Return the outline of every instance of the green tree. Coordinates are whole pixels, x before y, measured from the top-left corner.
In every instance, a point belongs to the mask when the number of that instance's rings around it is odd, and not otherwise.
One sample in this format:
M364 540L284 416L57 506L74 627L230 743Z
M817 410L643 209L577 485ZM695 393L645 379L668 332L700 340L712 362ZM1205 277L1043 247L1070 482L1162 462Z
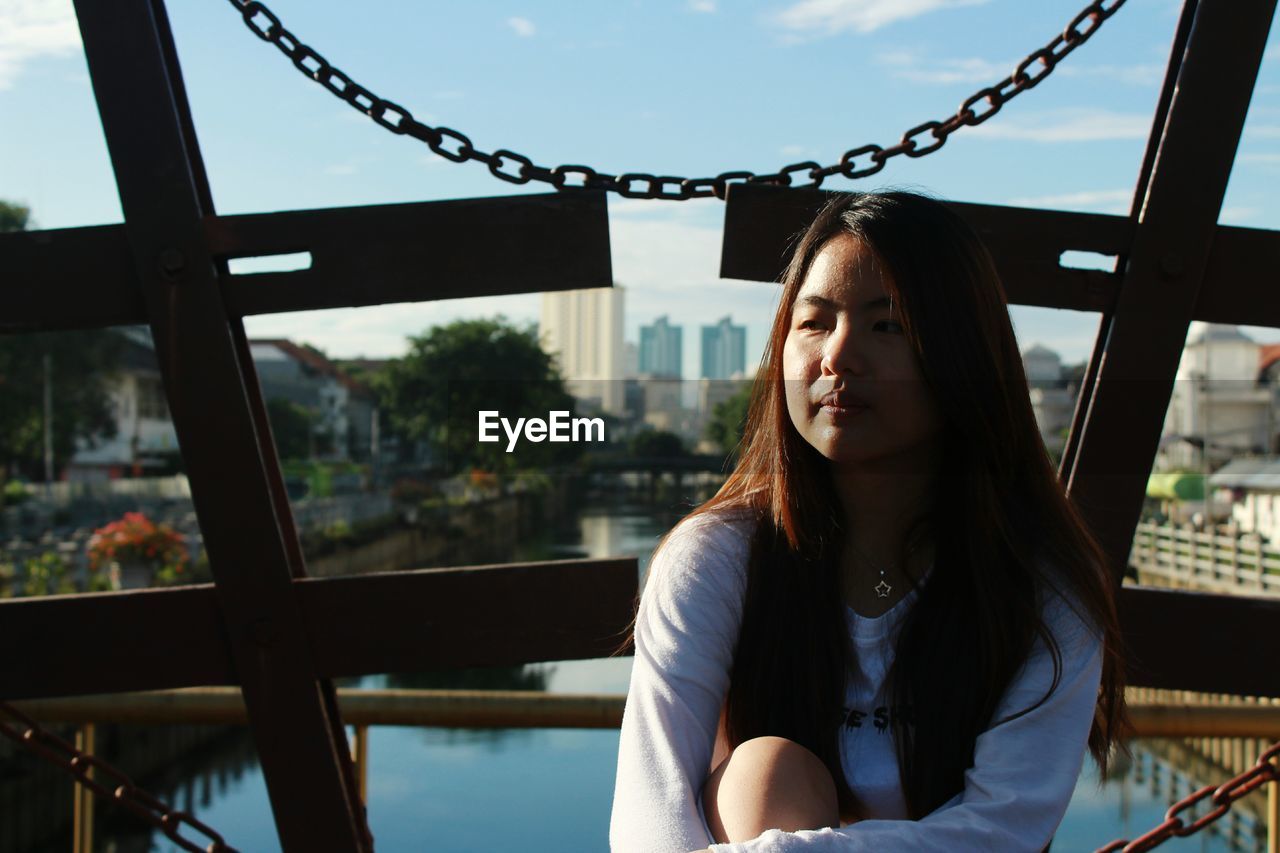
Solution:
M13 203L0 200L0 233L26 230L30 222L30 211L27 207Z
M711 417L704 430L704 436L716 444L726 455L735 453L743 435L752 389L751 383L745 383L733 396L715 405Z
M312 412L300 404L281 398L267 400L266 406L278 456L283 460L305 459L311 456L311 435L315 418Z
M55 474L75 452L78 439L115 435L115 421L107 386L123 355L125 340L113 330L88 330L84 331L0 335L0 479L20 473L33 480L43 479L45 356L49 357L52 404L52 444ZM30 221L29 208L0 200L0 232L25 230Z
M508 439L501 426L496 429L498 441L480 442L478 413L491 410L514 425L518 418L546 418L551 411L574 412L574 400L566 391L553 359L540 348L534 327L518 328L500 316L493 319L462 320L429 329L423 335L410 338L410 352L403 358L388 364L380 387L383 404L394 427L411 440L424 440L442 454L445 468L452 473L475 467L505 475L516 470L569 462L581 453L581 444L519 441L513 452L507 452Z
M668 431L646 429L633 436L629 444L629 454L635 457L662 458L686 456L688 452L680 436Z

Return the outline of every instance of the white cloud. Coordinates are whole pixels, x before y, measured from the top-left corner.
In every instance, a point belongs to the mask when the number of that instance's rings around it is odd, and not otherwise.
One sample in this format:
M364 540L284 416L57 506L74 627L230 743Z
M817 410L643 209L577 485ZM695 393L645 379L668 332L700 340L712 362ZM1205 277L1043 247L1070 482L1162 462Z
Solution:
M25 64L32 60L45 56L63 56L81 49L81 42L77 23L70 0L0 0L0 89L8 89L20 75Z
M526 38L533 37L536 33L536 26L529 20L522 17L511 17L507 19L506 23L519 37Z
M921 67L914 63L909 65L900 61L893 63L898 68L892 73L897 77L917 82L935 84L970 83L995 83L1010 73L1015 64L1007 63L997 63L978 58L946 59L933 62L931 67Z
M966 129L966 135L998 139L1053 143L1135 139L1146 139L1150 133L1151 117L1143 114L1120 113L1101 109L1069 108L1056 111L1014 116L998 116L981 125Z
M1118 82L1131 85L1154 85L1163 81L1166 69L1166 65L1153 63L1130 65L1092 65L1074 64L1069 60L1055 68L1053 73L1068 77L1099 77L1109 82ZM1033 66L1028 73L1034 73L1039 66Z
M1280 138L1280 125L1263 125L1265 126L1246 127L1245 135L1252 138L1262 138L1271 139Z
M1218 219L1219 223L1231 224L1244 222L1248 220L1254 219L1263 212L1261 208L1253 206L1226 206L1221 209Z
M715 0L689 0L688 6L691 11L701 13L714 13L716 10L716 4Z
M814 148L808 146L797 144L790 144L780 147L779 152L782 156L790 158L809 157L815 156L817 152Z
M896 21L909 19L944 8L983 5L990 0L802 0L775 14L774 19L779 26L793 34L834 35L851 30L860 33L868 33Z
M323 169L323 173L327 175L342 176L355 174L358 170L357 166L351 163L336 163L327 165Z
M918 51L902 50L890 50L877 55L876 59L879 64L890 69L893 76L925 84L994 83L1013 73L1022 59L995 61L975 57L931 59ZM1065 63L1056 67L1053 73L1072 77L1096 77L1132 85L1150 85L1163 79L1164 65L1144 64L1128 66L1106 65L1089 66L1076 63ZM1028 67L1028 74L1041 73L1040 65Z
M1129 212L1133 193L1132 189L1109 189L1013 198L1008 200L1007 204L1015 206L1059 210L1070 210L1117 214L1124 215Z

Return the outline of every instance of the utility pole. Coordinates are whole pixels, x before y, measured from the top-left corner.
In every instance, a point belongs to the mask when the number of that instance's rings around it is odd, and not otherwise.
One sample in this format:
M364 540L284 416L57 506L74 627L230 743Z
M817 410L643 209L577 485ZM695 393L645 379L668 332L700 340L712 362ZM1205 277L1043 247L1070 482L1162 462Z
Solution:
M52 431L52 358L50 353L46 352L43 357L43 437L45 493L46 500L52 502L53 464Z

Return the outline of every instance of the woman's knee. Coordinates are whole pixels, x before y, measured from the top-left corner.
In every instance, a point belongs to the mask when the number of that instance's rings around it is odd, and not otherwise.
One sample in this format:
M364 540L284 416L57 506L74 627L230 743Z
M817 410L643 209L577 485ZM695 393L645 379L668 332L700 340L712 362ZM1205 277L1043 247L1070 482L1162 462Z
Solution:
M704 796L704 804L710 826L718 842L748 840L771 828L792 831L839 825L837 793L832 776L820 759L808 749L790 740L777 737L762 737L747 741L738 746L710 777Z

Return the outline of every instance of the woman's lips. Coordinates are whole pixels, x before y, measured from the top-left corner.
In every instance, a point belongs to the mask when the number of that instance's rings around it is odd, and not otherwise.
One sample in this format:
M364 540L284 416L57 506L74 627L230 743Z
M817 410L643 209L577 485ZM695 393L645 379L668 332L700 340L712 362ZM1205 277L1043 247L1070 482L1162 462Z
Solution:
M846 405L824 404L821 408L822 412L833 418L841 419L854 417L867 409L867 406L850 404Z

